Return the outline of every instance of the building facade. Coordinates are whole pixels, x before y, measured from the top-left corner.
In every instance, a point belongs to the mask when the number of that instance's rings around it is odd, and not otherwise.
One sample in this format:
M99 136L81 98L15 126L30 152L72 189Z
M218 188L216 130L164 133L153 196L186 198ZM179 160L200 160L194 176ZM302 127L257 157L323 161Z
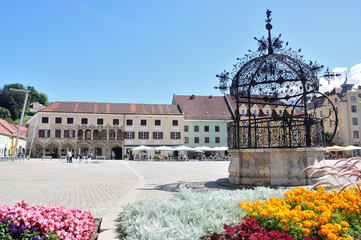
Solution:
M10 124L10 123L3 119L0 119L0 157L4 157L9 156L13 154L13 146L14 146L16 142L16 138L19 126L14 124ZM27 128L23 126L22 126L20 130L20 132L18 140L18 147L16 153L17 154L21 154L25 153L25 151L27 140L26 136Z
M167 146L175 146L183 144L182 134L183 124L183 115L177 105L126 104L118 103L63 102L56 102L42 109L28 121L29 127L29 139L33 138L31 133L35 132L33 144L29 143L27 147L32 149L32 157L51 156L55 158L66 155L66 151L70 149L76 157L78 154L96 157L102 157L108 159L122 159L125 153L129 152L131 148L141 145L154 146L166 145Z
M227 124L232 121L232 113L228 104L225 96L207 96L185 95L177 95L173 94L173 104L179 104L184 114L184 144L190 147L197 147L201 146L214 147L228 146L227 137Z
M336 133L332 141L333 144L344 146L354 145L355 146L361 146L360 140L361 126L361 85L354 89L353 84L348 83L347 80L342 84L340 88L335 88L330 92L324 93L329 97L330 101L324 97L319 97L312 100L308 105L310 111L315 112L315 116L324 119L324 127L325 131L329 136L333 133L336 123L336 119L335 115L337 114L338 121ZM335 107L334 111L331 101Z

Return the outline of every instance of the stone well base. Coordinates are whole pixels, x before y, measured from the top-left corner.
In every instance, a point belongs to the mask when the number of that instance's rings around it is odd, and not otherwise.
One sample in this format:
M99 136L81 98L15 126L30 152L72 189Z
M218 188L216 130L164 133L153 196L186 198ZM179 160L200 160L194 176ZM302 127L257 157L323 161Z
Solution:
M326 148L320 147L316 148L280 148L274 149L270 148L254 149L232 149L228 152L232 155L229 167L229 182L234 184L245 185L272 186L292 186L311 185L315 183L315 178L309 178L311 171L301 175L301 171L307 167L315 164L315 162L323 159Z

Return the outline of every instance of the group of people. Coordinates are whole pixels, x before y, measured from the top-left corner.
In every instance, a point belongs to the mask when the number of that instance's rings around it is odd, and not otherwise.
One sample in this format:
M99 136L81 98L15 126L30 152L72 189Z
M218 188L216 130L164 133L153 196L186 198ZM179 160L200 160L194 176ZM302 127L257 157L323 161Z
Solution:
M67 163L72 163L73 156L72 151L71 149L67 149L66 160L67 158ZM88 161L91 160L92 155L90 152L89 156L87 151L85 155L86 156L88 156ZM81 153L80 152L77 159L80 161L78 162L80 162L82 158L83 158Z

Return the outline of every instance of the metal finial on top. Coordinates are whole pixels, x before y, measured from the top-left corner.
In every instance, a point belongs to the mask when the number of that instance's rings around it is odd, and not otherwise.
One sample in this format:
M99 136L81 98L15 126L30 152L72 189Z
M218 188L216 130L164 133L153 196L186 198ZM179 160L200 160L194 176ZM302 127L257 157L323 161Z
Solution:
M266 12L267 18L265 21L267 22L266 27L266 28L268 31L268 54L273 54L273 48L271 36L271 30L272 28L271 19L272 21L271 14L272 13L268 8Z

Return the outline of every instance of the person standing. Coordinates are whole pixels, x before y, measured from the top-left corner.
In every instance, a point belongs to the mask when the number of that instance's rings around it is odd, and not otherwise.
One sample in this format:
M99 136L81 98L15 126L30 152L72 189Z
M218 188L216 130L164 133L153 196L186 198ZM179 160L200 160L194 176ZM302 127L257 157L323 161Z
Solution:
M69 153L69 163L72 163L72 151L70 148Z
M69 149L67 149L66 156L66 160L68 164L70 162L69 157Z

